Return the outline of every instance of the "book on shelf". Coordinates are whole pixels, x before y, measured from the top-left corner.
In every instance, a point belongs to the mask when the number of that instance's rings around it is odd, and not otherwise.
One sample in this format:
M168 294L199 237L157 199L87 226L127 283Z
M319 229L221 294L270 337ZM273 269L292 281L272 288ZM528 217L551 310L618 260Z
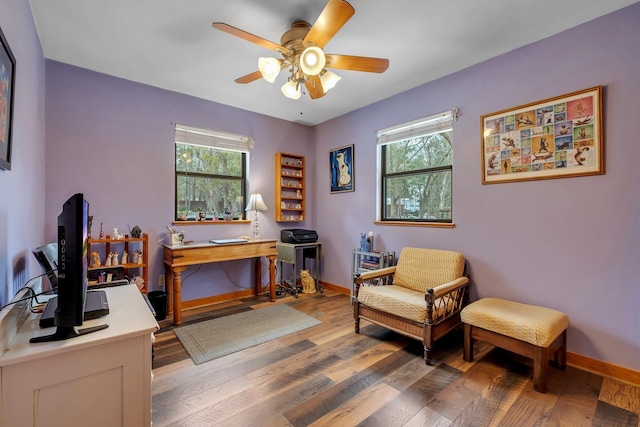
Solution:
M380 268L380 266L378 262L373 261L369 261L363 260L365 261L361 261L361 268L368 269L376 269Z

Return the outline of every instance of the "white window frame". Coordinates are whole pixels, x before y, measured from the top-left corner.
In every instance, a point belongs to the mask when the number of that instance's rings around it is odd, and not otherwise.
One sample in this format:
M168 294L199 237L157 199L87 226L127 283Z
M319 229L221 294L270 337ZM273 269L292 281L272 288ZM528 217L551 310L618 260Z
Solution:
M440 133L453 130L453 122L457 120L459 116L459 110L456 108L394 126L376 131L376 177L377 181L376 194L376 222L381 224L390 223L399 223L442 224L442 222L428 221L402 221L382 218L383 200L383 186L382 173L383 169L382 160L382 150L384 146L411 138L430 135L436 133ZM453 217L450 223L444 223L448 225L453 223ZM452 174L453 172L453 161L452 163Z
M244 154L245 161L244 170L245 168L244 181L242 185L246 204L249 192L249 154L254 145L254 141L252 137L226 132L212 130L179 124L174 124L174 144L179 144L199 146L214 148L222 150L240 152ZM174 192L174 217L177 213L177 187ZM174 175L177 186L177 180L178 172L176 169L176 163L174 160ZM174 148L174 153L176 152L176 148Z

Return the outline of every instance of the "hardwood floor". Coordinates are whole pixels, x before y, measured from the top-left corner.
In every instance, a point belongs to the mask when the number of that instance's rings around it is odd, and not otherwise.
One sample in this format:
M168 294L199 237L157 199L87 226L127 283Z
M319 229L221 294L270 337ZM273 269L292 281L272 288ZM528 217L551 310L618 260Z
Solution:
M196 366L175 336L168 320L161 322L162 329L156 334L152 405L154 426L433 426L640 426L640 388L569 367L564 372L552 367L548 394L533 391L531 362L507 352L478 342L474 362L467 363L462 360L462 335L458 330L437 343L432 366L426 366L423 361L421 344L363 320L360 334L356 335L348 296L326 290L322 293L279 298L276 303L289 305L322 321L319 325L285 337ZM184 312L183 325L270 305L268 298L260 296Z

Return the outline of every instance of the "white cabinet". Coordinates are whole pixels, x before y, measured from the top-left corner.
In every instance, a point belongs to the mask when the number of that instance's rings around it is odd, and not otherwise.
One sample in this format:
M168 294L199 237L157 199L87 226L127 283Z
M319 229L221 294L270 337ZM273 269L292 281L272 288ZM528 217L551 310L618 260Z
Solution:
M158 325L137 287L133 284L105 289L111 312L107 316L84 322L83 328L107 323L110 327L97 332L63 341L34 344L29 342L30 337L53 334L54 328L41 329L38 325L38 314L29 315L6 351L0 359L0 398L1 404L0 425L5 426L136 426L151 426L151 406L152 334L158 329Z

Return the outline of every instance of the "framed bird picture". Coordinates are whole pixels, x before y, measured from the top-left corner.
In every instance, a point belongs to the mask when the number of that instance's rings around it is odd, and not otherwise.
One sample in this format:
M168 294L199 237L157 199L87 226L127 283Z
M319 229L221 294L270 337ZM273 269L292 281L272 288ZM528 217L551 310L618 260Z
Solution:
M602 86L588 89L481 116L482 172L482 183L487 184L531 180L573 177L587 175L604 174L602 115Z

